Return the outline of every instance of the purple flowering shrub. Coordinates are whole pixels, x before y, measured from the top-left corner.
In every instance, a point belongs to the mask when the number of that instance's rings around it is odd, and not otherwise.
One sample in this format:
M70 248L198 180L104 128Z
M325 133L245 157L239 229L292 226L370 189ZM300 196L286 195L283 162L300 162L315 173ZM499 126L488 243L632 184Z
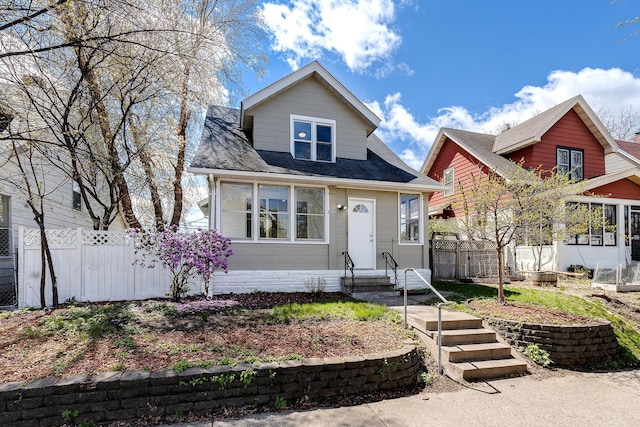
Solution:
M133 263L148 268L153 268L159 263L173 275L170 290L170 295L173 300L178 301L182 295L190 290L187 283L190 278L198 276L204 280L205 296L209 293L209 281L216 270L227 272L228 262L227 258L233 254L230 248L230 240L214 230L183 231L176 226L171 226L162 231L151 232L138 229L129 229L129 235L135 238L135 254L141 256Z

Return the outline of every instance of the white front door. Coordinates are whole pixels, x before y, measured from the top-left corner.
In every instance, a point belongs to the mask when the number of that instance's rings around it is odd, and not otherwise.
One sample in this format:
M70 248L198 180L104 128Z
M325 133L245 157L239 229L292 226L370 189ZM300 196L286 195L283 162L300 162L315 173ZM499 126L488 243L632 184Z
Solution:
M375 201L370 199L362 199L350 198L348 204L349 217L348 218L348 252L354 263L356 269L372 269L376 267L375 229Z

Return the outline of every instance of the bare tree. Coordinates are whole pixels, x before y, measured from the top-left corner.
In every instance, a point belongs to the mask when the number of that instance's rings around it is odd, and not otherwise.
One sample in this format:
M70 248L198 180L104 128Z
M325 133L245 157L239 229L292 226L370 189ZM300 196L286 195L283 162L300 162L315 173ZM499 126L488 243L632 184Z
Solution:
M640 129L640 112L634 110L632 106L619 111L614 111L606 109L600 109L597 114L600 119L612 136L616 139L626 141L633 141L635 135Z

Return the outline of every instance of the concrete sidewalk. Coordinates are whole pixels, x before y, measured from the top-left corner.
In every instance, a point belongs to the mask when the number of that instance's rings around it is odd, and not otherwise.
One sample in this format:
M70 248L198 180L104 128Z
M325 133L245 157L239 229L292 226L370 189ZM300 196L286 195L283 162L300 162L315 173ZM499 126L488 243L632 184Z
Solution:
M226 426L230 427L261 426L295 427L302 426L316 427L337 426L369 427L412 426L582 426L640 426L640 370L614 373L578 373L567 371L559 371L556 376L540 380L532 376L466 384L463 390L446 393L434 393L424 392L418 395L349 407L256 415L240 420L228 420L216 422L202 422L179 425L183 427L199 427Z

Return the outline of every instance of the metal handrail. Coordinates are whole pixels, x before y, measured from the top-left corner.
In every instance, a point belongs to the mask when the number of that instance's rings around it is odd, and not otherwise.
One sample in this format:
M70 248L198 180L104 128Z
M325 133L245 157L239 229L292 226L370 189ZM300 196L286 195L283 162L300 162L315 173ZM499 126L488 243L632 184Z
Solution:
M346 251L341 253L344 257L344 268L345 273L344 275L346 279L347 275L347 269L349 269L351 273L351 289L352 293L355 286L355 280L354 271L355 265L349 254Z
M442 322L441 307L451 303L445 298L423 277L413 268L404 268L404 274L405 278L404 283L404 328L407 329L407 299L408 301L407 292L407 273L411 271L428 286L427 287L442 301L438 305L438 370L439 374L443 374L442 361L442 351L441 347L442 335Z
M398 286L398 275L397 270L398 264L391 254L388 252L382 252L382 256L385 260L385 276L389 275L388 274L388 267L392 267L391 268L394 273L394 286Z

